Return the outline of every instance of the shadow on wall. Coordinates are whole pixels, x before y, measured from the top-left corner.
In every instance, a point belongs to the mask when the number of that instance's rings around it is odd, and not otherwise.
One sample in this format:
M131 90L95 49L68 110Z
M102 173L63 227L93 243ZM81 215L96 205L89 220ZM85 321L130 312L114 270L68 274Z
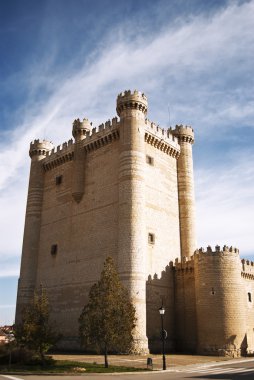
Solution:
M158 309L163 305L165 309L165 313L163 317L163 326L167 333L167 337L165 343L165 348L166 352L173 352L175 347L174 340L174 282L173 263L170 263L170 265L166 267L164 271L161 272L160 277L155 273L153 276L149 275L146 284L146 304L147 334L150 353L162 353L162 342L161 337L162 325L161 316Z
M247 335L245 334L244 338L241 344L241 356L242 356L246 357L247 355L247 350L248 346L247 339Z

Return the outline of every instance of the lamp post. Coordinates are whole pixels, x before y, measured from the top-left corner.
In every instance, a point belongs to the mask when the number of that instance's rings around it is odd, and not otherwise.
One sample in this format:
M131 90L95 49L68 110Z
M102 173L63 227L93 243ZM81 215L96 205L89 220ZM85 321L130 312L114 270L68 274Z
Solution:
M165 309L162 304L162 306L159 308L159 312L161 317L161 332L162 346L163 364L163 370L166 370L166 365L165 348L165 341L167 332L164 329L164 323L163 318L165 313Z

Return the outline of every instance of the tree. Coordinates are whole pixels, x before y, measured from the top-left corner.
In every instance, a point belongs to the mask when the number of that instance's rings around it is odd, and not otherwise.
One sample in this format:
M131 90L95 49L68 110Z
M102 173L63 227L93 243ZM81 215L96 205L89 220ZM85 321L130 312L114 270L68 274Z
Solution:
M45 355L48 350L56 343L60 336L55 333L49 321L50 311L48 299L45 290L41 288L40 293L35 292L34 297L32 301L23 311L22 319L22 323L16 326L14 331L15 337L19 346L24 347L35 352L37 355L38 353L43 365L45 362Z
M82 346L88 347L96 347L99 351L104 353L105 367L108 368L108 352L127 352L131 349L133 341L132 333L136 322L135 309L130 300L127 289L121 284L113 259L109 256L105 261L103 270L99 281L91 287L89 294L89 300L82 312L79 319L80 328L79 328Z

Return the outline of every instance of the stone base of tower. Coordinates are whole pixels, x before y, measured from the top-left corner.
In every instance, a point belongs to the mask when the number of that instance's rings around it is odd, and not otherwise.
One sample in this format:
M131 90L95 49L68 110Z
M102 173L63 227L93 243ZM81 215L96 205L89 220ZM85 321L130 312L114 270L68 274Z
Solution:
M149 354L148 341L147 337L143 337L141 338L135 338L133 342L132 348L130 352L131 354L138 355L144 355Z
M197 353L200 355L217 356L227 357L236 358L243 356L241 355L243 354L241 349L239 348L230 348L224 347L220 348L216 347L204 347L206 348L202 348L198 349Z

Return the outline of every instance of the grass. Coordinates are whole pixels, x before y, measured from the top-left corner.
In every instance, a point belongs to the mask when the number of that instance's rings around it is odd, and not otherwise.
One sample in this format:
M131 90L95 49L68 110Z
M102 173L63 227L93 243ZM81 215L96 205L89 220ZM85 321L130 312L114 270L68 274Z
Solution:
M38 373L91 373L101 373L124 372L128 372L147 371L147 368L141 368L118 366L113 366L109 365L109 368L105 368L103 364L89 363L85 363L73 361L61 360L57 360L53 363L47 364L43 366L36 364L25 365L19 364L12 364L10 370L7 365L0 365L0 372L7 372Z

